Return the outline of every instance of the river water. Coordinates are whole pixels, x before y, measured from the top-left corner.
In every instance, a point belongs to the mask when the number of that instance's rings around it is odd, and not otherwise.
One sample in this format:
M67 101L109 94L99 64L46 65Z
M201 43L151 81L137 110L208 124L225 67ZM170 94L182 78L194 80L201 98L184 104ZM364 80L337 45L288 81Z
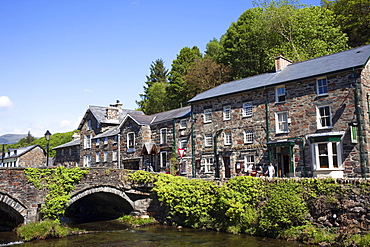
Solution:
M22 243L16 236L14 232L0 232L0 246L7 246L10 244L15 247L21 247L25 246L36 247L66 247L85 247L105 247L112 246L145 247L160 246L183 247L191 246L218 247L230 246L235 247L243 246L248 247L289 247L308 246L295 242L288 242L283 240L279 240L266 238L260 238L243 235L236 235L217 232L209 230L200 230L184 228L180 229L173 227L159 225L137 228L130 228L115 221L105 221L103 222L98 222L82 224L78 225L78 228L94 231L104 231L88 234L79 235L56 239L51 239Z

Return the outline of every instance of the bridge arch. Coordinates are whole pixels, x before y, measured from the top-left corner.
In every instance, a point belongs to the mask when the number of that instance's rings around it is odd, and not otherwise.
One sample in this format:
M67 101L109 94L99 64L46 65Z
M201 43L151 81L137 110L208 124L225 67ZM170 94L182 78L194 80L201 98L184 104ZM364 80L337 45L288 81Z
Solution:
M1 227L8 227L13 228L25 222L27 218L27 207L19 201L16 199L12 197L7 194L0 192L0 218L2 219L2 223L5 224Z
M72 196L68 204L68 208L66 210L65 216L80 219L80 221L88 221L105 220L117 218L125 214L128 214L133 211L135 206L133 201L129 198L125 192L121 190L111 186L95 186L76 193Z

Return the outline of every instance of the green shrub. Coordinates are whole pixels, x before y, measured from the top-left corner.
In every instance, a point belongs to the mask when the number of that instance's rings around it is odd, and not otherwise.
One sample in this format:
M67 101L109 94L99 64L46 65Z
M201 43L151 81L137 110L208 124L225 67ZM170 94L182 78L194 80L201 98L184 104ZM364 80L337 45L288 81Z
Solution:
M316 227L310 224L305 225L296 227L292 227L281 232L277 237L293 241L301 241L307 244L316 244L331 243L335 243L336 239L339 235L337 233L328 228L324 228Z
M142 170L138 170L133 173L130 173L128 176L130 181L137 184L144 184L153 183L156 179L156 175Z
M60 224L54 221L50 220L45 220L47 221L37 222L33 222L26 225L21 226L16 230L19 237L20 237L26 241L29 241L39 239L43 239L60 237L64 237L68 235L70 233L71 229L66 227L61 226Z
M260 229L268 235L275 236L282 230L287 229L293 226L297 226L303 224L308 210L307 205L303 199L302 192L302 187L298 183L293 180L277 180L276 184L270 184L267 196L267 200L261 209L261 212L259 224Z
M118 220L124 223L128 224L132 226L139 226L150 225L156 223L156 220L153 218L152 217L146 218L135 217L130 215L125 215L119 218L118 219Z

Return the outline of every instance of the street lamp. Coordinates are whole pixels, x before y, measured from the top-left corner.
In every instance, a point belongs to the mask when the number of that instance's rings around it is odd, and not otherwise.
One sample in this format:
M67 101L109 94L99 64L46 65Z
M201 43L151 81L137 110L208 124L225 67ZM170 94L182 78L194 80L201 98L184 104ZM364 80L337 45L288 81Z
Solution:
M47 142L47 147L46 145L47 153L46 166L48 166L49 160L49 143L51 135L51 133L49 131L48 129L44 135Z

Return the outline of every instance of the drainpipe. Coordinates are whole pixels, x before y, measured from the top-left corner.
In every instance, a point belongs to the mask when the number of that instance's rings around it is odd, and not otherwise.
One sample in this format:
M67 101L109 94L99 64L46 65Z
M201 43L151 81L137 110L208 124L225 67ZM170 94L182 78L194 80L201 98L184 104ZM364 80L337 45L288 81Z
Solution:
M177 162L176 144L176 121L174 118L173 123L173 154L176 159ZM174 174L172 172L172 166L170 162L170 174Z
M214 138L214 148L215 164L215 178L220 178L220 174L219 159L219 155L218 151L217 144L218 137L223 130L224 129L221 129L216 131L213 138Z
M192 121L191 128L191 134L192 144L191 142L192 150L192 178L195 178L195 148L194 131L194 122L195 122L194 118L193 109L193 104L191 107L191 123Z
M272 160L271 151L269 147L267 145L270 141L270 129L269 112L269 105L268 94L266 88L264 88L266 93L265 107L266 123L266 146L268 147L268 153L269 163L272 163Z
M363 168L363 178L366 179L366 161L364 155L364 146L363 133L362 126L361 109L359 95L359 89L358 80L355 75L354 77L355 81L355 100L356 116L358 123L358 128L360 143L360 161Z
M117 140L118 138L118 169L121 169L121 161L120 156L121 158L120 153L120 145L121 147L120 141L121 137L120 139L120 133L117 134L118 136Z

